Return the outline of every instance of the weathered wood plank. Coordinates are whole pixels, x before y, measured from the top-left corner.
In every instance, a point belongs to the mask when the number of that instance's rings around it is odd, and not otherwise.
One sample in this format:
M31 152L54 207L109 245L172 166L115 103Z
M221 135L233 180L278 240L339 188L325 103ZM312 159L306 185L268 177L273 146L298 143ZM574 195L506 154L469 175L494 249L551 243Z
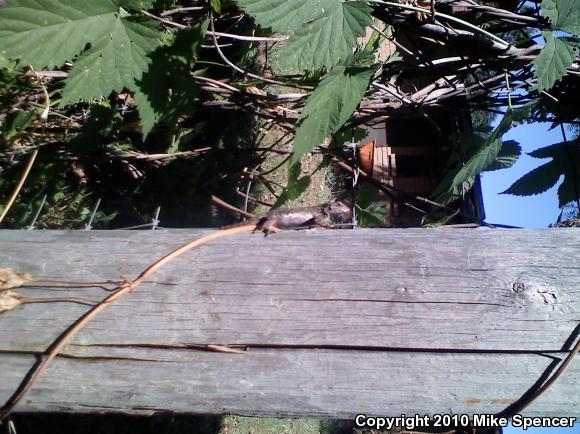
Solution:
M114 411L130 413L152 413L162 411L209 413L229 413L260 416L304 416L326 418L350 418L357 413L384 415L450 413L493 413L519 398L549 363L548 358L510 355L420 354L310 350L268 350L252 349L241 355L192 351L178 351L142 349L94 351L84 359L59 358L31 393L26 404L20 409L51 411ZM578 378L580 372L577 362L570 372L525 413L531 415L578 415ZM11 366L9 381L13 386L32 361L22 357L12 356L5 359L4 366ZM111 358L107 360L98 358L105 355ZM133 361L114 357L138 359Z
M465 413L497 412L522 394L551 362L550 356L565 357L562 347L580 321L580 230L380 230L284 232L268 238L248 234L218 241L186 254L154 275L150 281L109 307L83 330L48 371L20 409L34 411L78 411L114 409L125 412L148 412L164 410L211 413L232 412L237 414L348 417L358 413L389 415L444 412ZM175 247L209 231L203 230L173 230L169 231L118 232L0 231L0 267L9 267L41 277L73 281L115 280L136 277L146 266ZM0 316L0 340L0 366L8 366L0 383L0 399L6 399L34 360L25 352L41 351L88 306L63 302L26 305ZM526 412L532 415L580 415L580 364L577 360L563 378ZM107 294L98 288L60 288L54 283L47 287L18 290L28 297L78 297L97 301ZM198 348L205 345L239 345L246 349L243 354L211 353Z

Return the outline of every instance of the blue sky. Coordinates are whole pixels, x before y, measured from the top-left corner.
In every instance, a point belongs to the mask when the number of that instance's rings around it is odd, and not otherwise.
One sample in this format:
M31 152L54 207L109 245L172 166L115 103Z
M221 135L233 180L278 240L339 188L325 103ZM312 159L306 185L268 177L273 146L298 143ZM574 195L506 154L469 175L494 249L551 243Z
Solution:
M552 188L546 192L538 195L525 197L498 194L510 186L523 175L533 169L551 160L529 157L526 153L545 146L563 141L562 135L559 128L550 129L550 123L522 124L513 128L503 136L504 140L515 140L519 142L522 148L522 155L518 160L515 165L510 168L497 171L484 173L482 177L482 186L486 216L486 222L534 228L545 228L551 223L555 223L560 211L558 206L557 189L563 178ZM568 140L571 134L567 133ZM499 122L500 117L494 124Z
M522 148L522 155L512 168L482 174L482 186L487 222L534 228L545 228L551 223L555 222L560 212L558 205L557 188L563 178L551 189L539 195L524 197L498 194L507 188L524 174L551 160L532 158L524 153L555 143L564 141L559 127L550 131L550 123L535 123L521 125L513 128L504 136L503 140L515 140L519 142ZM504 428L504 434L580 434L580 423L577 422L573 428L530 428L525 431L521 428L508 427ZM568 132L566 137L570 139Z

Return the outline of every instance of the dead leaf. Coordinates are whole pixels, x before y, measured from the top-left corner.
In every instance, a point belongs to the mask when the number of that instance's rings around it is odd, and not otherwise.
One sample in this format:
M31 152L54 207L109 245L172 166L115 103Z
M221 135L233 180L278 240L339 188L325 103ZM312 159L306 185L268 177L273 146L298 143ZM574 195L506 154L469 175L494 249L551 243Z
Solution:
M257 88L258 87L252 86L247 86L245 89L247 92L253 94L261 96L266 96L267 94L267 92L265 90Z
M24 297L16 292L10 290L6 290L0 293L0 313L12 310L21 304L22 304Z
M24 283L28 281L32 280L32 278L29 274L25 273L18 273L9 268L0 268L0 292L8 289L20 287Z

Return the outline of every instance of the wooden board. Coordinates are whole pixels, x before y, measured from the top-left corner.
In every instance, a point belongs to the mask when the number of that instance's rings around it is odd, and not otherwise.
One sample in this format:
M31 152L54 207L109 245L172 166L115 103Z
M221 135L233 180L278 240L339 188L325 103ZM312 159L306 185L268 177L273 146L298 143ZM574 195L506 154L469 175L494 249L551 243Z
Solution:
M80 333L53 364L18 409L29 411L116 411L128 413L151 413L157 411L349 418L359 413L381 415L497 412L524 393L557 357L565 357L580 319L580 230L525 230L393 229L283 232L270 237L246 234L214 242L175 260L132 293L112 304ZM132 231L0 231L0 265L38 277L80 282L135 278L149 263L185 242L206 234L208 230ZM0 315L0 365L2 369L0 399L6 400L34 361L33 352L43 351L88 306L69 302L28 304ZM577 359L567 373L524 414L532 415L580 415L580 363ZM73 297L96 301L107 295L102 289L52 283L42 288L24 288L17 291L34 298ZM242 350L242 355L207 351L206 345L233 346Z

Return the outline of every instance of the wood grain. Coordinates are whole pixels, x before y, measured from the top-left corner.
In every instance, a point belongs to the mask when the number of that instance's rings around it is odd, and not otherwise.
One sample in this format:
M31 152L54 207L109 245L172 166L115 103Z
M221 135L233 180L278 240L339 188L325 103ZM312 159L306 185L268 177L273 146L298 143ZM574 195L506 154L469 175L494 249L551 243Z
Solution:
M154 275L151 280L106 309L79 334L45 374L18 410L27 411L116 411L136 414L162 411L349 418L359 413L379 415L498 412L525 392L556 357L565 357L580 319L580 230L461 230L391 229L283 232L270 237L249 234L224 239L188 253ZM82 282L133 278L158 257L209 230L133 231L0 231L0 266L31 274L37 278ZM0 399L7 399L34 360L33 353L42 351L88 306L64 302L28 304L0 316L0 365L2 369ZM524 414L532 415L580 415L580 363L577 359L567 373ZM104 290L38 282L45 287L20 288L17 292L34 298L73 297L96 301L106 296ZM242 354L209 351L208 345L231 346Z

